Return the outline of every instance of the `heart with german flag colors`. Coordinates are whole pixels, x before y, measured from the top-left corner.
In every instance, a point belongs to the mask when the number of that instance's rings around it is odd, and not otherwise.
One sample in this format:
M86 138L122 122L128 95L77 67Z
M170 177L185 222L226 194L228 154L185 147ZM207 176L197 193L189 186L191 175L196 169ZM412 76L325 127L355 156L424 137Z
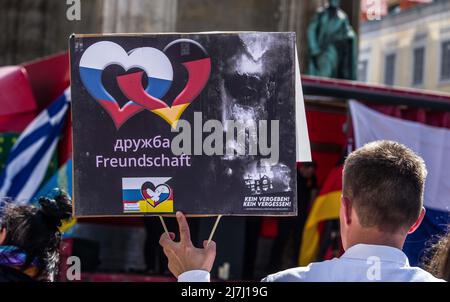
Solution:
M158 115L175 128L183 112L192 103L205 87L209 78L211 70L211 60L205 49L196 41L189 39L177 39L166 46L162 51L152 47L135 48L127 53L120 45L110 41L103 41L95 43L88 47L81 57L79 69L81 80L89 93L106 111L111 117L118 130L129 118L146 109ZM102 81L102 72L110 65L120 65L125 71L138 69L138 71L117 76L116 81L121 91L128 101L121 107L114 97L105 88ZM172 64L180 64L187 70L187 80L185 86L173 101L171 106L162 100L172 85L174 73ZM144 88L142 79L145 75L147 84Z

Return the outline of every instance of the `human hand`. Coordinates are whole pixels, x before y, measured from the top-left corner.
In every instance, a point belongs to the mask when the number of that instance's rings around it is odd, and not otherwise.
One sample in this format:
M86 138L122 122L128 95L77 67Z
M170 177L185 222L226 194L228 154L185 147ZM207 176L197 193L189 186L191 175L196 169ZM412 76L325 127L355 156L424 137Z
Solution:
M176 277L185 272L193 270L202 270L210 272L214 263L216 252L216 245L214 241L212 241L208 244L207 240L203 241L203 248L198 248L194 247L191 240L189 226L185 217L181 212L177 212L176 216L179 227L180 237L180 241L178 242L173 241L175 237L175 233L163 233L160 238L159 242L162 247L165 254L168 259L168 267L171 273Z

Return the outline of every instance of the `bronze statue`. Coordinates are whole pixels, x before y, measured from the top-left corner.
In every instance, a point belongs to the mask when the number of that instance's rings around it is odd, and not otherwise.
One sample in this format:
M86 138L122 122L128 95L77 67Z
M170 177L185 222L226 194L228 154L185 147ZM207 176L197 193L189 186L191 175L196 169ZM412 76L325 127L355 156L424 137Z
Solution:
M357 42L356 35L350 24L349 20L345 12L339 8L340 0L329 0L328 6L322 7L313 17L308 27L307 31L308 49L309 51L308 74L318 76L356 80L357 52Z

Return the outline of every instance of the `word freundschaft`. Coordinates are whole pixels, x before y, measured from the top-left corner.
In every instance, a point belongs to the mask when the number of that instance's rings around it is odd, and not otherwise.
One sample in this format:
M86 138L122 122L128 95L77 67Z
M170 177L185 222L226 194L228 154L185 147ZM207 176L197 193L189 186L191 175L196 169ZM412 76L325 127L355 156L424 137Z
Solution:
M261 163L269 165L274 165L278 163L279 157L279 120L270 120L270 128L267 120L259 120L258 123L254 120L225 120L223 124L220 120L209 119L203 124L201 112L194 112L194 124L192 128L190 123L185 120L179 120L175 128L172 128L172 132L179 132L171 141L171 149L174 155L210 155L245 156L247 155L262 156ZM204 133L209 134L203 138Z
M105 157L101 155L97 155L95 158L96 166L98 168L105 168L109 167L114 168L125 168L148 167L178 167L191 166L191 157L184 154L182 154L179 156L165 156L163 153L159 156L149 156L145 154L139 157Z

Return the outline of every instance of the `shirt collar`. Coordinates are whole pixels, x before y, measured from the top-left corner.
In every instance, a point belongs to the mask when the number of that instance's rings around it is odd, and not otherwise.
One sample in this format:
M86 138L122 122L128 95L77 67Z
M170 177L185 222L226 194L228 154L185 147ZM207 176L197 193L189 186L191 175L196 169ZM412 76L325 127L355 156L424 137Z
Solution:
M402 266L409 266L409 262L407 257L400 249L389 246L379 245L360 244L356 244L348 249L340 258L353 259L357 259L366 261L372 256L379 257L381 262L393 262L401 265Z

